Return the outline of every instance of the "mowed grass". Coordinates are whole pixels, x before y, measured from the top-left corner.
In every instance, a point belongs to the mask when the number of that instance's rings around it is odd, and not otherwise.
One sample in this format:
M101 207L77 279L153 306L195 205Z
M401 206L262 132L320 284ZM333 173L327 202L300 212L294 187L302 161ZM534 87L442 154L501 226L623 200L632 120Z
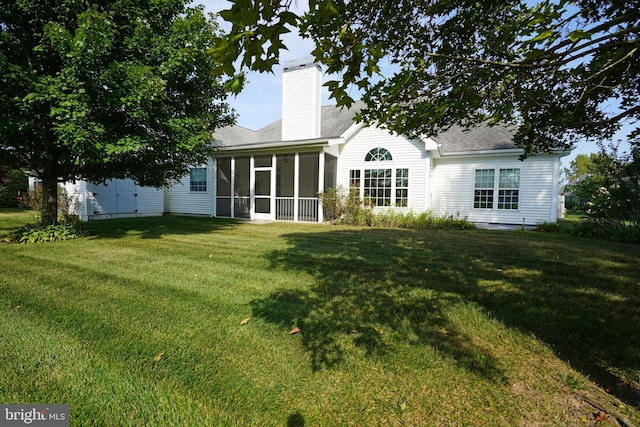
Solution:
M85 225L91 237L73 241L32 245L0 244L0 403L69 403L72 425L140 426L199 426L242 425L260 426L585 425L597 423L640 425L640 247L534 232L472 231L403 231L286 223L256 224L200 218L165 217L91 222ZM0 241L14 227L32 220L32 212L1 210Z

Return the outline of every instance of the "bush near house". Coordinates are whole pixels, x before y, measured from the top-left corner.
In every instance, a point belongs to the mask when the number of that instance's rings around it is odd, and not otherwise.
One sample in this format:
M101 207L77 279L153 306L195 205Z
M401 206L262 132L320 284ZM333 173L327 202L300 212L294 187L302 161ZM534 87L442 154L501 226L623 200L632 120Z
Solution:
M368 200L360 200L359 195L359 189L339 187L329 189L319 195L323 208L325 219L334 224L388 228L399 228L419 230L433 229L458 230L471 229L475 228L474 224L463 218L452 216L438 217L429 212L415 213L411 211L403 212L391 209L386 211L374 212L374 208Z
M615 149L608 153L603 151L597 155L592 156L588 176L573 186L572 190L581 200L585 200L584 213L580 223L575 226L574 231L578 236L594 237L629 243L640 243L640 147L632 147L630 153L619 155Z

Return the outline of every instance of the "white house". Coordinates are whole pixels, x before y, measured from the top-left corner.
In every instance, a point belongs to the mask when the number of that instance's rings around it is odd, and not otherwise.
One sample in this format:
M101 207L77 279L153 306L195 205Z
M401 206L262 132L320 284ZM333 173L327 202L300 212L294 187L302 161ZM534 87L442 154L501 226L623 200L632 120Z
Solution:
M310 59L287 62L283 69L283 96L282 119L256 131L238 126L227 127L214 132L214 143L219 152L205 164L193 167L190 174L168 188L160 189L136 186L131 180L110 180L100 185L80 181L65 184L66 191L74 200L76 213L84 220L119 217L153 216L165 213L237 218L313 222L322 222L324 217L318 194L331 187L357 188L362 199L370 200L377 210L413 211L465 217L472 222L533 225L539 222L556 222L558 215L560 160L568 151L536 156L520 161L521 150L512 143L514 128L478 126L467 131L455 127L435 137L416 139L390 133L386 130L355 123L353 117L363 105L357 102L352 109L340 109L334 106L321 106L322 69Z
M556 222L558 214L560 159L567 151L536 156L520 161L521 150L512 143L514 128L479 126L467 131L455 127L435 137L416 140L391 134L386 130L355 123L353 119L361 104L349 109L339 109L334 106L321 107L320 94L322 70L312 59L292 61L284 65L282 119L256 131L237 126L220 129L214 135L218 154L206 164L193 168L190 175L164 191L164 212L178 214L197 214L218 217L317 222L324 220L318 194L330 187L358 188L362 198L372 201L378 209L419 212L430 211L438 215L458 215L474 222L534 225L539 222Z

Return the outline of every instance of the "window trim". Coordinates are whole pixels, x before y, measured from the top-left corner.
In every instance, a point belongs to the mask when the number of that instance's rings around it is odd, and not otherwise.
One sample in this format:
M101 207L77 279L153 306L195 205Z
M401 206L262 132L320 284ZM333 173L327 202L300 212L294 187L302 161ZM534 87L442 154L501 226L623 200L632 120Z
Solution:
M472 209L477 210L519 211L520 203L521 180L520 182L521 168L515 167L500 167L488 168L474 168L473 194L472 201ZM493 175L493 182L491 187L487 186L478 187L478 171L492 171ZM505 181L508 185L507 179L503 174L508 171L516 172L515 182L516 186L505 186ZM492 205L488 206L489 198Z
M409 203L409 168L395 168L395 183L394 190L395 188L394 206L401 208L407 208ZM405 183L407 185L401 185Z
M189 183L189 191L191 192L198 193L209 192L208 179L208 169L205 165L200 167L194 167L190 168ZM194 171L203 171L204 175L204 181L200 180L194 180Z
M368 151L364 159L365 162L393 161L393 157L390 152L390 151L382 147L377 147Z
M515 211L519 210L520 174L520 168L502 168L499 170L498 185L497 210L502 210ZM508 175L503 178L502 174L504 170ZM509 186L509 184L513 184L513 180L517 186Z
M349 188L356 191L361 200L388 200L388 204L377 204L373 207L392 208L398 208L402 209L409 208L410 183L409 180L410 168L406 167L399 168L391 167L383 167L377 168L366 165L364 167L349 169ZM366 187L366 181L376 180L389 181L390 185L386 186ZM370 190L379 192L383 192L382 196L377 196L373 197L364 195L366 190ZM370 171L389 171L388 174L372 176ZM404 187L398 186L398 179L405 179L407 184ZM397 176L400 170L403 176ZM398 200L404 200L404 203L398 203ZM404 193L399 195L399 191Z
M473 209L487 210L494 209L495 195L495 168L478 168L474 170L473 204ZM491 173L491 181L487 180L487 179ZM479 173L481 178L479 181ZM483 175L484 172L487 175ZM480 186L479 184L485 184Z
M362 163L348 170L349 188L356 191L361 200L381 202L373 207L406 209L410 207L409 199L410 193L409 172L410 168L405 165L398 167L394 166L393 157L390 151L383 147L378 146L369 150L364 157ZM407 184L399 187L398 183ZM376 186L370 185L375 181ZM365 195L366 191L370 195Z

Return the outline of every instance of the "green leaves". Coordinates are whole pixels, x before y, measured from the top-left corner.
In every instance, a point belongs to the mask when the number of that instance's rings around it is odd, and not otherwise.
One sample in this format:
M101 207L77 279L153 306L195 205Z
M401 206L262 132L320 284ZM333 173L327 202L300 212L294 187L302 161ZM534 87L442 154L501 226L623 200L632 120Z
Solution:
M233 0L230 9L224 10L219 13L220 17L232 23L232 29L228 35L219 39L216 44L213 53L220 58L220 65L216 72L220 75L225 74L232 77L231 87L234 92L242 87L239 77L235 75L237 71L235 63L239 60L239 68L262 72L271 72L273 67L278 63L279 51L287 48L282 41L282 36L290 32L298 23L298 16L276 0Z
M571 42L575 43L582 39L591 39L592 35L591 33L583 30L576 30L569 33L568 37Z
M0 60L3 70L0 98L4 108L0 113L0 162L31 169L50 180L84 179L98 181L114 177L129 177L146 185L161 186L187 172L189 165L204 162L209 152L213 129L233 122L233 114L224 101L227 90L214 72L220 65L213 49L220 36L216 22L204 15L202 6L186 9L182 0L155 2L144 7L137 2L128 0L110 3L63 0L54 6L45 2L27 2L7 3L0 12ZM232 88L239 91L241 85Z
M610 137L621 123L640 120L640 103L637 25L635 16L624 1L604 0L595 7L590 1L505 2L498 4L484 2L412 1L372 3L364 0L309 0L309 11L299 16L292 15L291 1L236 0L221 16L233 24L232 32L222 43L224 71L231 76L237 71L231 64L239 58L241 68L267 72L278 61L283 29L297 26L301 35L315 42L314 58L325 65L327 74L337 74L341 79L326 84L338 105L350 105L359 92L368 106L360 116L369 123L380 122L396 132L413 136L432 135L454 124L469 126L490 117L493 123L517 123L521 127L516 139L528 155L568 147L580 138L602 139ZM634 124L628 137L640 143L640 132ZM382 74L389 63L397 65L399 70ZM621 107L612 113L611 104Z
M537 42L551 41L554 37L554 32L551 30L545 30L529 41L529 43L534 44L539 43Z

